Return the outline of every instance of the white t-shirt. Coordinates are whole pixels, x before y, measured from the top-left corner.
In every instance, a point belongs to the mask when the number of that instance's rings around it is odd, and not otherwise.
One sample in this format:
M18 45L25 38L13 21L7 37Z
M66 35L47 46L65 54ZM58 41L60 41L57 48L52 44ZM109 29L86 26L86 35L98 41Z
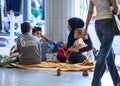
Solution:
M82 38L80 38L76 40L75 41L73 45L76 46L79 44L81 44L81 45L78 49L82 48L87 46L84 42Z
M109 0L89 0L93 2L96 7L97 12L96 19L96 20L105 19L112 18L112 12L109 5L110 5Z
M80 38L76 40L75 41L73 45L76 46L80 44L82 45L77 49L80 49L87 46L87 44L85 44L82 38ZM86 55L87 52L84 52L81 54Z

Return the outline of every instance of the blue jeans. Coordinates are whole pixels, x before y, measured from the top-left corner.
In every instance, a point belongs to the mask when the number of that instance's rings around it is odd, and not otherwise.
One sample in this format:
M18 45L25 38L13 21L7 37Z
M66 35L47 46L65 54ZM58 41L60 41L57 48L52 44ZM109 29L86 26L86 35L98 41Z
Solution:
M114 85L115 85L120 82L120 78L118 72L116 68L114 59L115 59L114 55L114 51L112 47L113 40L114 38L114 34L112 32L112 19L103 19L101 20L96 20L95 25L96 33L98 37L101 44L100 49L98 54L95 68L93 77L92 86L101 86L101 79L105 71L106 67L107 66L108 66L110 74L112 78Z

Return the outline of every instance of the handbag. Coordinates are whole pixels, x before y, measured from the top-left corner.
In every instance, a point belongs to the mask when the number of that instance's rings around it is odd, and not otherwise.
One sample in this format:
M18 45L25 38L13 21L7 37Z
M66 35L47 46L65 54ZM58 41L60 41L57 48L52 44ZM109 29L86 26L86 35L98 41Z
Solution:
M117 15L113 13L113 24L112 22L113 27L112 27L114 35L120 35L120 15Z
M117 15L113 10L112 4L111 4L110 0L109 0L110 4L110 7L113 13L113 20L112 24L113 34L116 35L120 35L120 15Z

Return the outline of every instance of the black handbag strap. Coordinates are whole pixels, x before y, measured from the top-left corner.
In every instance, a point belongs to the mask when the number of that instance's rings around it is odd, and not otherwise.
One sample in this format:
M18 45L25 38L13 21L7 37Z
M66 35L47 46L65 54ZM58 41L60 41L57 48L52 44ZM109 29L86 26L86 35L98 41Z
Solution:
M110 0L109 1L109 6L112 7L112 4ZM113 9L112 10L113 14L116 14Z
M109 6L112 6L111 1L109 0Z

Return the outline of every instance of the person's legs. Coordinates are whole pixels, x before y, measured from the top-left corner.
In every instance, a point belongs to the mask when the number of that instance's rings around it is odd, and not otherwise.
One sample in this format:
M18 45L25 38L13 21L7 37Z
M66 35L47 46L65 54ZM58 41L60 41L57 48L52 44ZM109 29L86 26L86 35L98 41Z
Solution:
M107 59L107 62L110 73L111 76L114 84L115 85L119 83L120 83L120 79L117 69L115 65L115 61L114 52L112 48L111 49L109 55Z
M101 43L101 47L99 52L98 55L96 64L93 78L93 86L99 86L101 85L96 85L96 84L100 83L100 81L102 77L105 70L106 64L106 58L109 52L110 46L111 48L112 40L110 36L105 36L105 39L106 37L108 42L105 42ZM110 39L107 38L110 37ZM104 38L103 37L103 39L104 39ZM94 85L94 84L95 84L95 85Z
M71 64L79 63L82 63L86 58L87 57L81 54L82 53L73 52L70 54L69 61Z
M106 60L109 54L109 50L110 51L114 36L112 33L112 28L111 30L112 24L109 23L112 23L112 19L107 19L105 20L100 20L96 21L95 25L96 29L96 32L101 44L99 52L97 58L97 60L95 68L93 77L92 86L101 86L101 79L104 73L106 66Z
M50 45L46 42L43 42L41 46L42 52L42 61L46 61L46 53L52 53L52 49Z

